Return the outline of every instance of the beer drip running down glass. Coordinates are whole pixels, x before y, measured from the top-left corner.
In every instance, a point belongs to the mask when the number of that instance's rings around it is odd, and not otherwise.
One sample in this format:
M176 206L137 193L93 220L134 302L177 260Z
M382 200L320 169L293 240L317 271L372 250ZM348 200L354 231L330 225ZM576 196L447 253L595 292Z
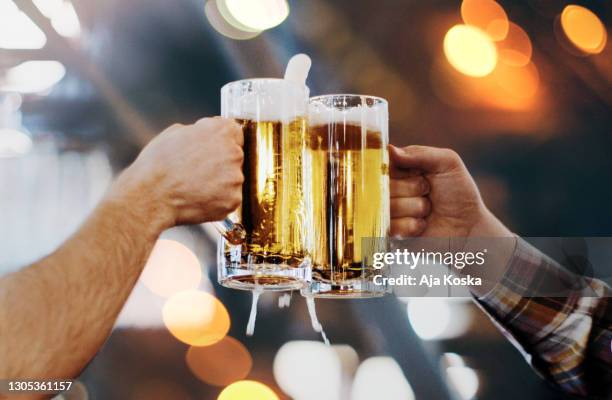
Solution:
M301 289L311 277L310 249L313 245L312 198L303 194L309 183L308 168L305 157L307 148L307 108L309 89L304 85L281 79L252 79L228 83L221 90L221 116L235 119L242 127L244 138L244 150L242 204L229 218L232 223L226 223L225 227L237 226L243 228L244 238L240 243L225 233L218 243L218 275L219 283L230 288L259 291L275 291Z
M306 198L305 202L313 206L312 230L317 236L311 253L312 261L312 282L301 291L307 297L342 298L358 298L383 296L388 290L387 286L375 281L374 277L384 273L373 268L373 253L387 251L390 221L389 200L388 113L387 101L378 97L359 95L340 94L314 97L309 100L309 123L307 145L308 160L311 177L303 191Z

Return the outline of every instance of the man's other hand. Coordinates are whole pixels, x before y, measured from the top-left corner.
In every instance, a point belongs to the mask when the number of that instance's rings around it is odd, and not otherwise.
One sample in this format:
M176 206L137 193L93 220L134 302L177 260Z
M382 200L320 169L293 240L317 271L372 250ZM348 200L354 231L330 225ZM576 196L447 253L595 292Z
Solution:
M409 146L402 148L390 146L391 175L391 234L399 237L418 236L441 237L496 236L512 236L510 232L485 206L475 183L458 154L453 150L422 146Z
M110 196L144 197L151 204L153 212L161 214L166 227L183 224L193 224L220 220L239 206L242 196L241 188L244 179L241 168L243 160L243 136L241 128L234 120L217 117L201 119L192 125L175 124L166 129L146 146L132 165L123 172L111 190Z

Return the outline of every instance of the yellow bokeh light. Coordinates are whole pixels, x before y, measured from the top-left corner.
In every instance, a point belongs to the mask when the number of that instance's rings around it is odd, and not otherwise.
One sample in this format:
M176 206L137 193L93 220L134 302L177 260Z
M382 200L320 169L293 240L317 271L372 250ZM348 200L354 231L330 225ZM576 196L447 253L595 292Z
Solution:
M274 27L282 23L289 16L289 6L286 0L217 0L217 6L221 14L228 23L241 30L254 32L266 30Z
M226 336L220 341L210 346L202 347L191 346L186 355L186 362L193 374L205 383L216 386L225 386L239 380L246 378L250 372L252 367L253 361L249 352L241 342L230 336Z
M219 395L218 400L279 400L279 399L272 389L261 383L249 380L242 380L234 383L226 387Z
M595 54L599 53L604 49L607 39L607 34L606 29L601 20L591 11L581 6L575 5L567 5L561 13L561 25L568 39L579 49L590 54Z
M530 62L526 65L520 67L500 64L493 75L497 83L504 91L507 95L517 100L526 100L532 98L537 93L539 85L539 74L537 69L534 64Z
M509 28L506 38L502 41L498 42L498 53L500 61L509 65L516 66L523 66L528 64L531 59L533 50L530 38L524 30L519 26L511 22Z
M205 14L211 26L223 36L236 40L249 40L259 35L262 31L246 31L239 29L233 25L231 25L221 13L217 5L217 0L208 0L205 6Z
M141 276L140 281L149 289L153 292L161 296L168 297L178 292L197 288L201 281L202 276L201 267L198 259L189 248L177 241L164 239L159 239L155 245L151 253Z
M462 18L465 24L472 25L479 28L485 32L495 41L503 40L507 35L509 27L509 23L507 15L502 6L492 0L463 0L461 7L461 12Z
M487 34L477 27L466 25L455 25L446 33L443 46L445 55L450 64L460 72L466 75L474 77L482 77L491 73L494 69L497 63L497 51L495 45Z
M225 307L219 300L209 293L192 290L176 293L166 301L162 311L163 321L170 333L182 342L195 346L207 346L219 342L228 332L230 325L229 315Z

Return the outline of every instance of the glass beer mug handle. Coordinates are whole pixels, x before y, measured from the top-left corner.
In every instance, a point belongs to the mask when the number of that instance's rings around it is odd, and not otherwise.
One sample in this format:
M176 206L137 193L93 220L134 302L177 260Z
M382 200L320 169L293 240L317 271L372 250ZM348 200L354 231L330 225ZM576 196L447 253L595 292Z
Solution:
M246 238L246 232L244 228L241 224L234 222L228 218L226 218L222 221L214 222L213 225L216 229L230 244L237 245L242 244Z

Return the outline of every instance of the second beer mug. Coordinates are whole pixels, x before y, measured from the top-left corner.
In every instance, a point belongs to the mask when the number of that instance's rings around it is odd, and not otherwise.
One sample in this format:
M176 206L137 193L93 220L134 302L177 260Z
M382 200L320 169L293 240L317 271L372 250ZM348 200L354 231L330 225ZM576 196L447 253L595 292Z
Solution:
M308 203L310 199L303 194L305 181L309 179L305 174L304 158L306 145L308 87L280 79L255 79L231 82L221 89L221 116L236 119L242 126L244 135L243 192L242 205L229 217L233 222L241 225L247 235L242 244L233 244L222 237L218 249L218 279L223 286L239 289L281 290L300 289L311 277L311 267L308 249L312 246L312 205Z
M309 139L308 148L311 165L311 188L304 191L311 199L313 206L314 231L317 235L312 254L313 269L312 283L301 292L307 296L338 298L383 296L387 291L386 286L375 282L374 276L382 273L373 268L372 253L386 251L387 239L390 222L389 201L388 121L387 101L378 97L355 95L327 95L311 98L309 104Z

